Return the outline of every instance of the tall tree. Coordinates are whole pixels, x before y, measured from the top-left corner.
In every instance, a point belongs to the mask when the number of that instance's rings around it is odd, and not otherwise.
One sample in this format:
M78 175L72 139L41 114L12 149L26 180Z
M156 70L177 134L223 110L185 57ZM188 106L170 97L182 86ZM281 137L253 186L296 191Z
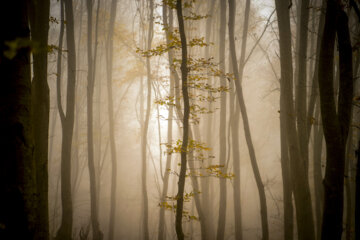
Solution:
M0 90L0 147L2 154L0 162L0 239L35 239L36 225L36 204L35 167L33 159L33 148L31 122L31 82L30 59L30 37L28 13L29 13L28 2L23 0L9 2L3 3L0 11L0 28L2 32L0 39L0 73L2 77L2 86Z
M183 134L181 150L181 163L178 184L177 202L176 215L175 225L177 236L179 240L184 240L184 235L182 227L182 222L183 208L184 196L185 180L187 161L188 136L189 132L189 120L190 108L188 92L187 79L188 75L187 58L187 43L184 25L184 20L182 10L182 0L176 0L176 9L179 28L180 37L181 41L181 72L182 86L181 86L183 98L184 106L184 112L182 121L183 125Z
M115 132L114 119L112 83L113 53L113 43L114 29L116 14L117 0L112 0L111 3L110 17L108 33L106 44L107 80L107 89L108 103L109 125L110 144L111 154L111 164L112 168L111 177L111 193L110 204L109 227L109 240L114 240L114 232L116 208L117 180L117 168L116 149Z
M170 34L173 30L173 12L171 8L169 14L169 20L168 17L168 6L164 3L162 7L163 19L163 25L169 29L165 31L166 42L169 46L170 40L169 32ZM166 198L168 190L168 185L170 172L167 170L171 168L171 163L172 155L168 152L166 159L166 164L163 181L163 186L161 199L161 203L166 201ZM165 228L165 208L161 206L159 214L159 220L158 239L161 240L166 239ZM171 144L172 140L173 112L173 105L169 105L168 117L167 140L167 144ZM170 79L169 91L169 95L172 99L174 96L174 72L173 74L174 68L170 67L169 71ZM170 65L171 67L173 61L173 51L169 49L168 54L169 67Z
M211 40L211 34L216 25L216 19L214 15L215 7L216 0L207 1L208 9L208 16L206 20L206 24L205 29L206 29L205 38L206 44L210 44ZM203 209L211 209L212 204L213 200L210 196L210 188L211 178L201 178L201 191L202 203ZM212 129L214 114L206 114L206 123L204 127L206 143L210 149L208 152L209 156L213 156L213 138ZM215 236L214 229L211 225L213 221L213 211L204 211L204 215L207 227L208 235L211 239ZM210 55L210 45L204 48L205 54L205 59L209 59ZM213 111L213 104L210 100L208 103L208 108L210 112ZM208 80L208 84L212 86L213 77L209 76ZM211 90L208 94L208 96L211 100L212 96ZM212 164L212 160L213 159L209 158L208 163L210 165ZM206 174L205 170L202 174Z
M88 163L90 182L90 191L91 213L91 220L93 235L93 240L100 240L104 237L100 229L98 219L97 187L96 178L94 156L93 121L93 96L94 92L95 72L95 68L96 61L93 55L93 43L92 39L93 35L93 28L92 24L93 12L93 0L87 0L87 12L88 16L87 29L87 47L88 69L88 74L87 78L88 82L87 89L87 131L88 159Z
M48 185L48 145L49 123L49 106L50 102L49 97L49 89L47 79L47 57L48 53L47 49L48 43L49 18L50 2L49 0L33 0L30 5L30 15L31 39L35 45L35 48L33 52L33 70L32 93L32 120L34 143L34 157L36 169L36 184L38 197L37 202L38 215L36 237L40 239L49 239Z
M324 206L322 232L322 239L341 239L342 231L343 207L344 177L346 142L349 129L351 114L351 108L353 92L353 81L352 50L348 22L348 18L339 1L332 0L328 0L326 11L324 31L321 46L319 64L319 80L320 104L323 127L326 144L326 165L324 181ZM338 41L340 78L338 99L337 107L334 95L334 83L333 68L329 69L334 63L334 50L336 35Z
M293 71L291 45L291 34L289 14L288 1L282 0L276 0L275 2L278 19L279 35L280 57L281 74L280 85L280 115L281 123L284 123L284 126L286 134L286 140L288 144L288 149L290 160L290 167L293 193L294 193L298 231L298 239L314 239L314 228L309 185L305 166L304 166L300 151L300 147L294 118L295 114L293 99Z
M73 5L72 0L61 0L60 3L65 5L66 33L66 39L68 52L67 61L67 80L66 115L61 104L61 93L58 84L58 97L59 111L62 127L61 164L61 188L62 210L62 221L56 237L59 240L67 240L72 238L73 210L71 192L71 156L72 142L74 123L75 93L76 71L76 54L75 49L74 26Z
M229 40L231 57L233 66L233 70L235 78L236 93L243 121L243 125L244 129L245 137L248 148L251 163L256 183L258 190L260 202L261 215L262 231L262 239L267 240L269 236L267 213L267 208L265 191L258 166L254 148L252 140L248 118L243 94L242 85L242 79L244 68L245 57L246 51L246 44L249 22L250 4L250 0L246 0L245 14L244 25L242 37L241 55L240 58L239 69L238 71L237 64L235 41L234 31L235 15L235 0L229 0Z
M222 166L223 171L226 172L226 109L226 102L227 94L223 91L221 94L220 114L219 137L219 144L220 148L219 155L219 165ZM220 184L220 194L218 222L217 235L217 240L223 240L225 233L226 211L226 194L227 196L226 182L227 178L221 177L219 178ZM225 46L226 24L226 1L220 0L220 17L219 40L219 68L220 72L225 73ZM222 73L220 77L220 82L221 86L226 86L226 81L225 77Z
M299 34L297 38L299 42L297 66L297 85L295 91L295 101L296 115L298 134L299 141L300 145L300 149L305 168L305 174L308 175L308 154L307 127L307 122L308 120L306 115L307 105L307 57L308 33L309 11L309 0L303 0L299 2L301 6L300 9L300 14L298 17L299 25Z
M152 82L150 58L146 58L147 80L147 103L145 116L145 120L142 126L141 149L142 166L141 169L142 186L143 204L143 234L145 240L149 239L148 218L148 205L147 182L147 138L151 109L151 86ZM149 26L147 38L147 42L146 47L150 51L153 37L153 18L154 4L153 0L149 0Z

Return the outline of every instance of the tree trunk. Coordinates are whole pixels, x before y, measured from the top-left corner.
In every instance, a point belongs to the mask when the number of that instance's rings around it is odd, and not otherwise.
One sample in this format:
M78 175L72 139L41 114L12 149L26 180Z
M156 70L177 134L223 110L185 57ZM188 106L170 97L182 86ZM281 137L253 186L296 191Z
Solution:
M240 180L241 180L240 165L240 156L239 147L240 149L239 140L239 133L240 111L238 103L236 100L236 95L235 89L230 93L231 125L232 149L233 167L234 171L233 188L234 210L235 224L235 236L236 240L243 240L242 229L241 192L240 189L241 189ZM233 85L234 89L235 86Z
M94 152L93 126L93 96L94 92L95 68L95 62L93 57L92 44L92 37L93 33L92 28L93 28L92 23L93 13L92 15L93 7L93 0L87 0L87 11L88 15L87 30L87 46L88 68L88 74L87 78L88 82L87 89L87 133L88 159L88 163L90 183L90 190L91 220L93 235L93 240L101 240L103 237L103 235L99 228L98 215L97 190L96 187L97 186L95 173Z
M147 77L147 104L144 124L143 125L141 141L141 148L142 148L141 152L142 160L142 175L141 173L142 181L143 207L143 236L145 240L149 240L148 217L148 205L147 182L147 151L146 153L147 145L147 136L150 116L151 108L151 80L152 82L150 59L148 58L146 59ZM149 22L149 26L147 40L147 50L150 50L152 42L153 36L153 12L154 8L153 4L153 0L149 0L150 10Z
M297 86L295 90L296 96L295 94L297 128L301 154L304 166L305 166L305 173L308 177L308 158L307 123L308 122L307 115L307 77L306 79L307 71L307 53L308 33L309 11L309 0L303 0L300 2L301 6L300 15L298 16L299 26L299 34L296 38L299 40L298 57L298 65Z
M72 0L62 0L65 6L66 26L66 37L68 52L67 64L68 66L66 106L66 116L61 106L59 108L62 126L62 139L61 162L61 188L62 210L62 221L56 237L59 240L67 240L72 239L73 210L71 192L71 155L72 141L74 122L75 92L76 70L76 57L75 50L74 27L73 7ZM61 105L61 99L58 103Z
M321 239L321 231L322 217L323 201L322 170L322 159L323 137L323 130L319 120L320 116L320 108L319 103L317 103L316 110L316 120L319 121L313 129L314 138L313 151L314 187L315 197L314 195L315 207L315 213L316 235L316 239Z
M189 122L190 106L189 101L187 81L188 72L187 61L187 44L184 26L184 21L182 11L182 0L176 0L176 8L180 35L181 41L182 59L181 63L182 89L183 98L184 104L183 127L183 139L181 149L181 166L178 183L177 203L176 214L176 218L175 223L177 236L179 240L184 240L184 235L182 227L183 204L184 198L184 194L185 180L187 161L187 148L188 144Z
M116 17L117 0L112 0L111 2L110 19L109 23L108 36L106 44L106 50L107 82L107 86L108 106L109 122L109 126L111 161L111 192L110 203L109 226L109 240L114 240L114 231L116 211L117 177L117 170L116 147L115 134L113 102L112 82L113 54L113 40L115 19Z
M241 84L244 68L244 63L246 51L246 42L249 22L250 4L250 0L247 0L246 3L244 25L243 33L242 38L242 42L240 62L240 72L237 67L236 53L234 33L235 11L235 0L229 0L229 41L235 79L236 92L244 125L244 129L245 137L249 152L251 164L252 166L259 194L261 214L262 232L262 239L267 240L269 237L266 199L264 186L261 177L258 167L254 148L252 140L248 118Z
M27 1L12 1L1 4L1 29L2 33L0 37L0 73L2 77L2 84L0 92L0 146L2 154L0 165L0 222L1 226L0 231L0 239L35 239L36 230L36 202L35 167L33 159L33 148L31 122L31 82L30 59L30 46L29 48L30 35L28 17L28 5ZM25 45L14 49L7 45L6 41L22 43Z
M205 178L201 178L201 191L202 205L203 209L212 209L211 207L214 199L210 196L210 188L211 178L203 177ZM208 5L209 11L208 15L211 16L206 19L206 25L205 42L210 45L211 39L211 29L215 27L214 18L215 18L214 14L215 4L216 0L210 0L212 1L207 1ZM204 129L206 134L205 135L206 143L210 150L208 150L208 155L211 156L213 155L213 139L212 141L213 136L212 131L214 114L206 114L206 123ZM215 238L215 230L212 226L213 220L213 210L204 211L205 222L207 231L207 237L208 235L210 240ZM210 55L210 47L205 47L205 59L209 59ZM210 101L208 104L208 110L213 112L213 103ZM208 84L212 85L213 78L209 75ZM212 157L207 162L208 166L212 164ZM208 92L208 97L212 98L212 92ZM206 173L206 171L203 171L204 176Z
M336 1L332 0L328 0L326 14L324 32L320 51L319 74L320 105L325 139L326 141L326 164L325 177L323 182L324 186L324 206L322 230L322 239L341 239L342 231L343 206L344 172L346 142L349 129L353 91L352 54L347 15ZM336 34L337 32L339 54L340 82L337 111L334 97L333 78L333 69L329 70L329 66L333 66L334 58L334 52Z
M220 116L219 135L219 144L220 148L219 155L219 165L224 167L221 168L223 172L226 172L226 116L226 104L227 92L221 92ZM227 197L226 178L220 176L219 180L220 184L220 191L219 195L220 199L219 204L219 209L217 235L217 240L223 240L225 234L226 212L226 201ZM225 46L226 24L226 1L220 0L220 18L219 41L219 68L220 72L225 73ZM220 86L226 86L226 82L225 78L223 74L221 74L220 79Z
M360 240L360 139L358 143L357 156L356 174L356 178L355 197L355 238L356 240Z
M293 75L291 45L291 35L289 14L288 5L288 1L280 0L275 1L278 19L279 33L281 75L280 84L280 117L285 123L286 138L288 145L290 160L290 167L292 183L292 187L295 199L296 215L298 230L298 239L314 239L314 231L311 200L308 178L307 180L306 170L301 156L296 127L294 119L293 92Z
M165 170L164 174L162 194L161 199L161 203L165 202L168 190L168 185L170 172L167 170L171 168L171 161L172 155L169 153L167 153ZM169 32L171 33L173 29L173 18L172 9L170 9L169 20L168 22L168 7L165 3L163 6L163 20L164 26L168 26L168 31L165 31L167 46L170 42L169 37ZM160 207L159 217L158 240L162 240L166 239L165 228L165 207ZM168 119L167 140L167 144L172 144L172 136L173 114L173 105L170 105L168 112ZM169 95L172 99L174 96L174 82L173 69L170 67L169 73L170 77ZM171 50L168 50L168 56L169 66L171 66L173 61L173 54Z
M31 2L30 20L31 32L31 38L38 47L33 52L33 70L32 93L32 121L34 141L34 157L36 169L36 184L38 197L37 201L38 215L36 237L44 240L49 238L48 199L48 161L49 117L49 106L50 102L49 97L49 89L47 81L47 50L48 38L49 20L50 0L36 0Z

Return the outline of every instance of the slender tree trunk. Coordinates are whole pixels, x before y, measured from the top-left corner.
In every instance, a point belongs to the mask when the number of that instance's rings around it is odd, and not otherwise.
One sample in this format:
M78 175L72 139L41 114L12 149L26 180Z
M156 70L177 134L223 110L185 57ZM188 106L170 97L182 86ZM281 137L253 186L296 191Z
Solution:
M315 207L315 213L316 235L316 239L321 239L321 231L322 217L323 201L322 170L322 159L323 137L323 132L322 127L319 122L318 125L313 128L314 140L313 155L314 187L315 197L314 195ZM319 103L317 103L316 110L316 119L320 121L320 108Z
M254 148L250 131L250 128L246 108L241 84L244 68L244 63L246 51L246 43L249 21L250 4L250 0L246 0L245 16L243 33L242 40L241 54L240 61L240 72L237 67L236 52L234 34L235 10L235 0L229 0L229 34L230 50L232 58L233 68L235 79L236 92L244 125L244 129L245 137L249 152L251 164L252 166L259 194L261 214L262 232L262 239L267 240L269 236L267 213L267 209L265 191L264 187L258 167Z
M349 133L346 147L345 160L344 180L345 188L345 197L346 201L345 210L346 208L345 215L345 220L346 218L345 225L345 239L347 240L351 240L353 223L352 225L352 213L353 209L351 195L351 187L350 183L351 171L349 171L349 169L352 163L352 154L353 150L352 146L353 142L352 140L353 136L353 131L349 131ZM351 117L351 122L353 118L354 117Z
M0 12L1 19L0 54L0 72L2 85L0 89L0 147L2 154L0 164L0 224L1 222L0 235L0 239L35 239L36 230L36 208L37 200L36 196L35 167L33 157L33 148L31 122L31 82L30 59L30 48L28 44L30 40L30 36L28 16L28 5L27 1L19 1L3 2ZM5 42L12 41L19 43L18 41L22 41L26 45L12 50Z
M147 77L147 104L144 124L143 125L141 143L142 148L141 152L142 160L142 168L141 172L142 182L143 206L143 236L145 240L149 240L148 217L148 205L147 182L147 158L146 154L147 144L147 136L150 117L151 107L151 80L152 82L150 59L148 58L146 59ZM153 4L153 0L149 0L150 13L149 20L149 27L147 39L147 50L150 50L152 42L153 36L153 12L154 8Z
M296 127L294 119L293 92L293 88L292 84L293 80L293 75L291 45L291 38L290 23L288 5L288 1L280 0L275 0L278 19L279 34L281 74L280 87L280 117L285 123L286 138L288 145L290 160L290 167L293 193L294 193L298 231L298 239L315 239L314 231L312 210L310 190L305 168L301 156Z
M307 117L307 138L309 142L309 140L312 126L311 121L311 120L313 116L315 107L315 104L318 98L318 77L319 65L320 51L322 36L324 28L325 18L325 11L320 11L320 18L318 26L318 31L316 47L316 55L315 62L314 71L312 79L312 87L308 106ZM326 0L322 0L321 10L326 8Z
M225 167L226 163L226 104L227 92L221 92L220 116L219 135L219 144L220 148L219 155L219 165L224 167L222 171L227 172ZM220 196L219 207L217 235L217 240L223 240L225 234L226 212L226 201L227 197L226 178L221 177L219 178L220 186L220 191L219 198ZM226 1L220 0L220 18L219 41L219 68L220 72L225 73L225 46L226 24ZM225 78L222 73L220 77L220 82L221 86L226 86L226 82Z
M202 205L203 209L207 209L207 211L204 211L204 217L205 217L204 221L206 222L207 236L211 239L215 239L215 230L212 226L213 220L213 212L211 207L213 202L210 196L210 188L211 178L205 177L201 179L201 189ZM206 27L205 40L207 44L210 44L211 38L211 30L214 24L214 18L215 18L214 14L215 4L216 0L210 0L212 1L207 1L209 10L209 16L206 20ZM213 142L212 137L213 139L212 129L214 114L207 114L206 118L205 131L206 135L205 137L207 146L211 149L208 151L208 155L211 156L213 155ZM210 47L205 47L205 59L209 59L210 55ZM208 110L213 112L213 103L210 101L208 104ZM212 85L213 78L209 75L208 84ZM207 165L212 165L212 158L208 158ZM212 92L208 92L208 97L212 98ZM203 174L206 175L206 171L204 171Z
M233 90L230 94L231 126L232 152L234 176L233 183L233 192L234 206L235 228L235 236L236 240L243 240L242 227L241 194L240 188L241 189L240 181L241 179L240 165L239 138L239 129L240 115L240 111L238 103L236 99L236 94L235 90ZM232 86L235 89L235 85Z
M93 127L93 101L95 73L95 62L93 57L92 44L92 37L93 33L92 29L93 5L93 0L87 0L87 11L88 15L87 34L88 32L87 41L87 46L88 68L88 72L87 99L87 131L88 159L88 163L90 182L90 192L91 214L91 220L93 235L93 240L101 240L103 237L103 235L99 228L98 215L98 210L96 182L96 178L94 158L94 150Z
M326 141L326 164L325 177L323 182L324 186L324 206L322 230L322 239L341 239L342 231L343 206L344 172L346 142L349 129L353 91L352 52L348 24L348 19L346 14L336 0L328 0L326 14L324 31L320 53L319 72L320 105L325 139ZM329 70L329 66L333 66L335 41L336 34L337 32L339 55L340 81L337 111L334 96L333 81L333 69Z
M38 198L37 201L38 215L36 237L44 240L49 238L48 203L48 161L49 107L50 102L49 97L49 89L47 81L47 50L48 38L49 20L50 0L36 0L31 2L31 9L30 14L31 38L37 46L37 50L33 52L33 70L32 93L32 121L34 141L34 157L36 169L36 182Z
M66 36L68 52L67 60L68 70L66 106L66 116L63 110L62 106L59 107L62 125L62 139L61 162L61 188L62 210L62 221L56 237L59 240L68 240L72 238L73 210L71 192L71 155L72 141L74 122L75 92L76 70L76 57L75 50L74 27L73 7L72 0L62 0L65 6L66 26ZM59 104L61 105L61 95L59 95L60 99Z
M116 147L115 134L113 102L112 84L113 52L113 43L114 27L116 15L117 0L112 0L111 3L110 19L109 24L108 36L106 44L107 76L107 90L108 102L109 124L110 145L111 155L111 164L112 168L111 177L111 192L110 203L109 226L109 240L114 240L114 231L116 211L116 201L117 187L116 189L117 181L117 168Z
M181 62L182 90L184 104L183 127L183 139L181 149L181 166L178 183L177 203L176 214L176 220L175 222L177 237L180 240L184 240L184 235L182 227L183 204L184 198L185 176L186 175L187 157L188 136L189 130L189 120L190 108L188 92L187 79L188 74L187 59L187 43L184 26L184 21L182 11L182 0L176 0L176 8L179 27L179 31L181 40L182 60Z
M163 186L161 199L161 203L165 202L168 190L168 185L170 173L168 170L171 168L171 163L172 155L168 152L166 159L166 163L163 182ZM173 18L172 9L170 9L169 20L168 19L168 7L165 3L163 6L163 20L164 26L168 26L168 31L165 31L167 46L170 42L169 37L169 32L171 33L173 29ZM160 207L159 219L158 238L160 240L166 239L165 226L165 207ZM167 144L171 144L172 140L172 136L173 114L173 105L170 105L168 112L168 119L167 140ZM170 77L169 95L172 99L174 96L174 78L173 69L170 67L169 73ZM169 66L171 66L173 59L172 52L173 51L169 50L168 55Z
M307 124L307 97L307 53L308 33L309 11L309 0L301 0L301 6L300 15L298 16L299 26L299 35L296 37L299 39L298 58L298 65L297 86L295 90L296 96L295 94L296 99L295 102L297 126L300 149L304 166L305 166L305 171L306 177L308 174L308 157Z

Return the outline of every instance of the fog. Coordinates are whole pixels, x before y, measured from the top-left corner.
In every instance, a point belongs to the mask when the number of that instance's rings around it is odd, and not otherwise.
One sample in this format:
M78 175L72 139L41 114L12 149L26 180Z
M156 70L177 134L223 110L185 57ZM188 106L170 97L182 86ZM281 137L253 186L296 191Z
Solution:
M42 179L37 176L36 182L48 181L44 196L48 196L46 225L45 236L32 239L204 239L330 239L325 236L338 236L332 239L355 239L355 232L360 223L355 220L355 208L358 202L355 180L358 143L358 92L357 74L360 61L358 43L359 28L356 2L346 5L347 13L340 7L336 7L339 17L343 12L349 20L343 25L340 17L336 18L337 33L333 30L335 23L326 11L325 0L300 1L220 0L56 0L50 0L47 60L47 83L49 87L49 106L47 163L48 177ZM31 60L33 84L36 80L36 51L34 50ZM350 29L348 44L340 29ZM337 117L332 126L327 116ZM336 5L334 1L328 0L328 9ZM34 142L36 156L37 142L35 133ZM32 120L33 127L42 123ZM337 126L340 130L331 135ZM331 86L331 91L322 90ZM333 109L327 106L334 102ZM41 203L36 209L41 210Z

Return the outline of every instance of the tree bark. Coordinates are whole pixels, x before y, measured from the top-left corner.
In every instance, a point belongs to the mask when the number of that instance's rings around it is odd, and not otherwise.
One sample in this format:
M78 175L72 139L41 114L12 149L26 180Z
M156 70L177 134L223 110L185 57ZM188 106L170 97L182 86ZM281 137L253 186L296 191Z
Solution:
M291 46L291 35L289 14L288 5L288 1L280 0L275 1L278 19L280 54L281 75L280 84L280 117L285 123L286 140L288 145L290 160L290 168L293 193L294 193L298 231L298 239L308 239L310 240L315 238L314 231L311 200L308 178L307 178L305 166L304 166L300 150L294 118L293 93L293 72Z
M315 204L315 213L316 235L316 239L321 239L322 212L323 206L323 193L322 178L323 180L322 171L322 159L323 137L323 131L322 127L318 121L317 126L314 126L313 131L314 140L313 152L314 186L314 190L315 194L314 198ZM320 108L319 103L317 103L316 110L316 119L320 121Z
M320 51L319 74L320 105L327 153L325 175L323 183L324 185L324 206L322 230L322 239L341 239L342 231L343 205L344 173L346 142L349 129L353 91L352 54L347 15L342 9L338 2L334 0L328 0L327 3L324 32ZM337 111L334 97L333 78L333 69L329 70L329 66L333 66L334 58L334 51L336 34L337 32L339 55L340 81Z
M309 11L309 0L303 0L299 2L301 5L300 16L298 16L299 26L299 35L296 37L299 39L298 58L298 65L297 86L295 90L296 115L298 135L300 147L303 163L305 167L305 171L306 177L308 174L308 154L307 127L308 123L307 114L306 109L307 111L307 53L308 33Z
M188 74L187 59L187 43L184 26L184 21L182 11L182 0L176 0L176 8L180 35L181 41L182 59L181 63L182 89L183 99L184 103L183 126L183 139L181 149L181 166L178 183L177 203L175 224L176 228L177 238L180 240L184 240L184 235L182 227L183 204L184 198L185 177L186 173L187 159L187 148L188 144L189 124L189 120L190 108L188 92L187 79Z
M33 52L33 70L32 93L32 120L34 143L34 158L36 169L36 184L38 197L37 201L38 215L36 237L44 240L49 238L49 221L48 217L49 213L48 208L48 156L49 122L49 106L50 102L49 95L49 89L47 81L47 50L48 40L49 20L50 0L33 0L30 5L31 9L30 14L31 38L37 48Z
M33 149L31 121L31 88L30 53L30 36L28 16L29 9L27 1L20 0L3 3L0 12L0 26L2 33L0 37L0 72L2 79L2 85L0 89L0 147L2 154L0 165L0 239L35 239L37 214L36 213L36 206L37 200L36 196L35 167L33 157ZM17 47L13 48L5 42L11 42L18 43Z
M360 139L358 143L357 155L356 174L356 178L355 197L355 238L356 240L360 240Z
M236 93L234 89L230 94L231 123L232 150L233 166L234 171L233 188L234 209L235 227L235 236L236 240L243 240L242 227L241 194L240 188L241 189L240 181L241 179L240 167L239 136L238 131L239 133L240 111L239 106L236 100Z

